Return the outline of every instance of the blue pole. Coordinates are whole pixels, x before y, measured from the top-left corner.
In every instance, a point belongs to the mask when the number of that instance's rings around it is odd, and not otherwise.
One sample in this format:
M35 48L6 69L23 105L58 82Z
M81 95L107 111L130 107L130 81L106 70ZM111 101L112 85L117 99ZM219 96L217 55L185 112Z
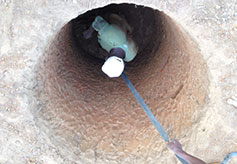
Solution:
M141 97L132 84L128 79L124 73L123 72L121 76L125 82L135 98L136 98L137 101L140 105L148 117L151 123L152 123L159 133L166 143L167 142L169 141L168 136L166 132L165 132L163 128L157 120ZM189 164L186 161L179 157L180 156L174 155L184 164Z

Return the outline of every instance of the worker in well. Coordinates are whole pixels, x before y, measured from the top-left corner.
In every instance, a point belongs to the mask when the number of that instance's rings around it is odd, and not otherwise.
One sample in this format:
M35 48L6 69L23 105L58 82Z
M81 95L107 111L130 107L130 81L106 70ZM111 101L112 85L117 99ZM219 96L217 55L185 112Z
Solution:
M120 76L124 70L125 64L125 62L129 62L133 60L135 57L137 53L138 49L134 42L131 38L130 35L132 31L131 28L126 21L122 18L115 14L111 14L110 17L110 24L104 19L100 16L97 16L93 22L91 28L84 32L84 36L86 39L90 37L95 29L98 33L98 41L101 47L106 50L109 54L109 56L106 60L102 67L102 71L106 74L111 78Z
M111 14L110 19L110 24L104 19L100 16L97 16L93 22L90 28L86 31L83 34L86 39L90 38L95 29L98 33L98 41L102 48L106 50L109 54L109 56L106 60L102 67L102 71L110 77L119 77L123 71L125 66L124 62L128 62L132 61L135 57L137 53L138 49L134 42L131 38L130 35L132 31L131 28L125 20L115 14ZM168 147L176 154L182 158L190 164L206 164L202 160L190 155L182 150L181 144L176 140L168 143Z

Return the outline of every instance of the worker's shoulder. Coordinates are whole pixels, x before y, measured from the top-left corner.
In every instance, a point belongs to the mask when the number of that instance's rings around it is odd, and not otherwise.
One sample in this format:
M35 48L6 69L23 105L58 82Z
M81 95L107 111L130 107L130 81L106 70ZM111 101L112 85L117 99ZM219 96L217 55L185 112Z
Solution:
M114 24L121 28L126 34L131 34L132 32L132 27L127 23L126 19L121 16L120 16L116 14L111 14L109 18L109 20L110 24Z

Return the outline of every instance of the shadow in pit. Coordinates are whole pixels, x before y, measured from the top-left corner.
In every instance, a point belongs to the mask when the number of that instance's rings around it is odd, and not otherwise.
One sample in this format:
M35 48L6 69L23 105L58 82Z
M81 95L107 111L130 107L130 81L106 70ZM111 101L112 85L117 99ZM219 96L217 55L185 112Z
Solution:
M139 47L138 55L132 63L127 63L125 72L145 101L171 138L177 138L189 134L189 130L201 117L204 112L203 110L208 92L208 78L205 64L197 46L182 28L168 16L161 12L147 7L130 4L114 4L89 11L72 20L61 29L49 46L40 62L38 69L38 80L40 85L35 92L41 106L41 111L33 111L38 125L48 136L66 158L75 161L82 161L93 160L96 153L96 160L106 163L110 157L115 161L123 162L127 158L135 160L146 160L146 154L154 154L154 160L159 158L165 146L161 138L131 94L127 87L121 78L110 79L100 70L107 53L98 45L96 32L90 40L83 39L82 33L89 27L96 16L100 15L106 19L111 13L115 13L127 20L132 28L131 36Z

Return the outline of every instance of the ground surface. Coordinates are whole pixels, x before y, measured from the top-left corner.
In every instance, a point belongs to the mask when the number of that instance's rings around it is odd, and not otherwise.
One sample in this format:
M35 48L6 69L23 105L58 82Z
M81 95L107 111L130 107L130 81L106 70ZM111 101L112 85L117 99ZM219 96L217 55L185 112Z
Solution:
M47 44L61 28L66 23L80 14L90 9L103 6L113 2L129 2L127 1L81 1L77 0L69 1L29 1L16 1L6 0L0 2L0 25L1 36L0 39L0 96L0 163L6 164L17 163L71 163L58 150L56 145L52 144L47 135L35 125L34 119L30 111L37 106L32 89L39 86L35 80L34 69L47 46ZM207 64L210 84L209 89L209 99L204 110L206 111L200 122L190 129L191 135L185 137L180 140L183 145L185 150L201 158L207 162L221 161L228 152L237 151L237 125L236 127L237 116L237 40L235 36L237 35L237 3L234 1L202 1L198 0L186 1L180 1L174 0L166 1L139 0L130 2L146 5L165 12L181 25L194 39L198 44L201 50L203 57ZM148 157L145 163L176 163L176 158L166 149L162 152L163 156L158 161ZM85 161L82 163L95 163L94 159ZM93 158L93 154L88 154L87 159ZM229 163L236 163L236 158Z

